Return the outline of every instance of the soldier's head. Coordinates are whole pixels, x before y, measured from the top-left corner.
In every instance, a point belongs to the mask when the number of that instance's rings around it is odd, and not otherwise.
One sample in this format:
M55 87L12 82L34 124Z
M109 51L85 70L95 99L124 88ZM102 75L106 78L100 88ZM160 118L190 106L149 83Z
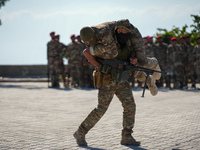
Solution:
M185 42L188 44L190 44L190 35L186 35L185 38Z
M54 38L55 34L54 30L53 32L50 32L50 35L52 39Z
M197 38L197 43L199 46L200 42L200 36L198 37Z
M143 37L143 41L145 45L146 45L148 41L147 42L147 37Z
M158 43L162 43L163 41L162 35L158 35L156 38L156 40Z
M76 38L78 41L79 42L81 42L81 38L80 35L77 35Z
M153 36L148 36L147 39L148 43L154 44L153 43Z
M171 37L170 41L172 45L176 45L177 43L177 38L175 37Z
M76 39L75 34L72 34L70 37L73 43L74 43Z
M118 26L115 28L115 32L117 40L121 48L124 48L126 46L126 42L130 39L131 35L131 30L124 26Z
M59 41L60 37L60 35L55 35L54 38L55 36L55 40Z
M180 36L179 40L180 44L185 44L185 37L184 36Z
M97 40L95 33L95 31L90 27L83 27L80 31L80 36L82 40L83 40L86 45L93 46L96 44Z

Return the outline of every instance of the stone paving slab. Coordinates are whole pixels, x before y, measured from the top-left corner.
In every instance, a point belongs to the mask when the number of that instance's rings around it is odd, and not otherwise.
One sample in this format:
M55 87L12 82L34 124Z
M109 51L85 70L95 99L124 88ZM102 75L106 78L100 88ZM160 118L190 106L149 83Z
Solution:
M90 149L95 150L170 150L200 150L200 91L191 89L187 90L169 90L165 88L159 89L158 96L151 96L147 89L144 98L141 97L142 93L142 89L133 89L133 92L137 107L136 114L136 121L133 134L135 138L141 142L141 146L137 147L120 145L122 124L122 107L117 97L114 97L107 112L91 131L85 136L88 143L88 147L78 147L73 136L74 132L89 113L97 104L97 89L68 89L61 88L59 89L47 88L47 83L41 82L4 82L0 84L0 150L27 150L31 149L35 150L86 150Z

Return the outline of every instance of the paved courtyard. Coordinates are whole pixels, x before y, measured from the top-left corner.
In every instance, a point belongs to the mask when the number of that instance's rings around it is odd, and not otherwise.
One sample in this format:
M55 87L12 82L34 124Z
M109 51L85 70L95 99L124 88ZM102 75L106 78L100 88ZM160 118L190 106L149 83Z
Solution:
M47 88L47 82L0 82L0 150L45 150L119 150L200 150L200 91L191 89L187 90L170 90L165 88L159 89L158 96L152 96L147 89L145 93L145 98L141 97L142 93L142 89L133 89L133 92L137 107L136 114L136 119L133 136L141 142L141 146L137 147L120 145L122 124L122 105L115 96L108 110L101 120L96 125L85 137L89 147L78 147L73 136L74 132L89 113L97 104L97 89L67 89L61 88L59 89Z

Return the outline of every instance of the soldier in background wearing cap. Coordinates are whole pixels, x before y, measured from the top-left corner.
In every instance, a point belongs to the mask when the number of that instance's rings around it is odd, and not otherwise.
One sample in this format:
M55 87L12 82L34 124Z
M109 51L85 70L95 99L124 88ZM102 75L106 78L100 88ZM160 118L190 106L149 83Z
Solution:
M196 90L195 75L195 70L194 63L195 59L194 54L194 46L191 42L190 39L190 35L183 36L185 37L185 42L188 47L187 58L188 56L188 63L185 69L186 71L187 83L189 78L190 79L192 84L192 88L195 88Z
M197 82L200 83L200 36L198 37L197 38L197 44L194 48L194 52L195 64L195 69L197 77ZM198 89L200 90L200 86Z
M186 68L189 68L188 62L189 48L187 44L186 46L185 38L184 36L180 36L179 40L181 49L182 49L182 54L181 52L182 56L182 66L181 66L183 70L182 72L183 72L182 76L181 77L182 79L180 80L184 82L182 83L181 83L180 87L181 89L186 88L187 88L188 84L188 75L187 71L188 69Z
M65 56L68 61L69 68L70 72L70 76L72 77L72 81L71 84L75 87L83 87L82 68L83 70L82 65L83 67L82 62L82 47L79 42L78 44L75 40L76 40L75 34L72 34L70 37L70 38L72 42L67 45L67 49L65 55Z
M181 47L177 44L177 39L176 37L172 37L170 40L171 44L169 44L167 51L167 71L169 72L168 79L168 83L170 90L171 88L171 79L173 79L174 83L173 88L175 89L179 89L180 87L181 82L183 82L181 77L183 73L182 66L182 51Z
M58 43L59 43L59 47L58 48L59 50L58 51L62 53L61 56L62 54L62 59L60 59L60 64L59 62L58 66L57 70L58 68L60 72L62 77L63 82L63 86L65 87L69 87L69 86L66 81L65 64L64 66L63 59L63 57L65 50L66 52L67 46L60 42L60 35L55 35L55 38Z
M84 51L84 55L92 65L96 67L96 71L94 72L94 76L98 83L94 82L98 85L99 90L98 95L98 104L97 108L93 109L92 111L81 124L78 129L74 134L74 136L79 146L86 146L85 136L92 127L97 123L107 110L112 99L115 93L121 102L124 109L123 118L123 126L121 144L124 145L130 145L139 146L140 142L136 141L132 136L132 129L134 125L136 105L135 104L131 88L129 82L125 80L118 83L115 78L116 69L123 69L123 65L118 64L120 68L113 68L108 65L100 64L95 58L108 59L114 60L116 59L129 62L132 64L145 66L152 67L158 67L157 60L155 59L146 58L144 51L144 44L140 33L137 28L130 24L128 20L118 20L120 21L107 22L94 26L90 27L86 27L82 28L80 32L81 38L88 47ZM150 85L149 88L153 89L151 94L156 96L157 92L157 88L155 84L155 80L153 75L147 79L147 83ZM145 80L146 75L142 72L136 71L134 75L138 78ZM157 79L160 77L154 74Z
M51 78L51 87L59 87L59 79L60 71L59 66L61 62L62 64L62 52L60 48L59 49L59 44L57 40L55 38L55 32L51 32L50 34L51 38L52 38L50 42L48 42L47 47L47 52L48 64L50 72Z
M146 37L143 37L143 41L145 46L147 46L148 42L147 37L148 39L147 35Z
M155 52L155 54L159 64L162 71L166 71L165 68L166 70L167 58L167 50L168 46L167 44L163 42L163 38L162 35L158 35L156 38L157 44L156 43L157 48ZM161 79L156 82L156 85L159 87L163 87L163 80L167 81L166 80L166 76L167 75L163 74L161 75Z
M156 46L153 42L153 36L148 36L147 39L148 43L146 47L145 48L145 52L147 57L156 57L155 52L156 50L157 52L157 47Z

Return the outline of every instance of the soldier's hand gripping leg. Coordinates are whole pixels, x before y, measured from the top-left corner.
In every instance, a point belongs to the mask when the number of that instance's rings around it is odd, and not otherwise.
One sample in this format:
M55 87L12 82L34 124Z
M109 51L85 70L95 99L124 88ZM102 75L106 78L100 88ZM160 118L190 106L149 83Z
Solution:
M158 89L155 83L156 83L155 79L153 75L149 75L147 79L147 83L146 83L148 87L150 92L152 95L153 96L157 95L158 91ZM136 70L134 77L141 82L145 82L146 80L146 76L147 76L145 72L137 71Z
M73 135L76 140L77 144L80 146L87 146L87 143L85 139L85 134L81 133L78 129Z

